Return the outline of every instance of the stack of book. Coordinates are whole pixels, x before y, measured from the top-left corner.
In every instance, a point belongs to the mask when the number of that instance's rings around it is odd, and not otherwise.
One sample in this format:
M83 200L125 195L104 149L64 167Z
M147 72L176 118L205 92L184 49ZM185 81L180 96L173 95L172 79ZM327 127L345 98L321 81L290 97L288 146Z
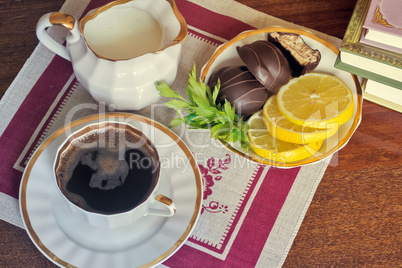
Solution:
M358 0L351 19L340 47L340 52L335 63L335 67L359 76L363 78L364 98L395 110L402 112L402 0Z

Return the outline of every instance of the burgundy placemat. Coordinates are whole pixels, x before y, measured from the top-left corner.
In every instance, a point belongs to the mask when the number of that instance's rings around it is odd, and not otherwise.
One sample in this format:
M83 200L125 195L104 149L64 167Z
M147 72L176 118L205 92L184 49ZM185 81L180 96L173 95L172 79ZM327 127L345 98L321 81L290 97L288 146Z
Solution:
M184 246L174 255L162 264L169 267L252 267L256 266L267 267L280 266L283 262L299 227L317 186L330 160L300 168L283 169L253 164L228 151L220 144L210 139L209 131L188 130L178 128L174 130L186 143L194 154L203 177L204 186L202 212L195 229ZM0 126L0 218L21 227L23 226L19 215L18 204L19 184L25 167L36 148L52 133L70 121L92 114L113 111L113 109L101 103L97 103L76 80L70 63L58 56L52 57L52 53L40 44L10 87L0 103L0 115L7 114ZM276 25L295 28L303 28L250 9L233 1L191 1L177 0L177 5L189 25L189 35L183 43L183 52L177 77L172 87L184 93L189 71L195 62L198 72L219 45L245 30ZM166 125L174 118L175 112L160 104L164 102L161 98L160 102L135 113L150 117ZM109 1L91 1L87 4L77 0L67 0L62 10L78 16ZM315 33L322 38L339 45L338 39L319 33ZM66 33L62 31L53 31L53 35L62 40Z

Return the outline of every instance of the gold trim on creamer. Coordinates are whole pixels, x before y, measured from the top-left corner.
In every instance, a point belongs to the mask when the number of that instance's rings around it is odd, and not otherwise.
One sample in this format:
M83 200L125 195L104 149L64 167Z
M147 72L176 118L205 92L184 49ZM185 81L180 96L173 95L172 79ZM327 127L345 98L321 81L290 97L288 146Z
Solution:
M49 17L49 22L53 25L57 25L62 26L68 29L68 30L72 30L74 28L75 22L75 18L72 16L66 13L60 12L53 12Z
M162 261L168 257L177 250L180 245L185 241L193 228L199 215L202 199L202 181L198 166L191 152L181 139L173 132L161 124L151 119L138 115L126 113L109 113L105 114L99 114L86 117L75 121L58 130L42 143L33 155L25 169L21 183L19 199L22 217L24 223L27 231L37 247L41 250L42 253L59 265L69 268L75 268L75 266L68 263L57 256L43 244L33 228L31 224L27 208L27 202L26 198L28 181L33 167L41 154L53 141L68 130L86 123L98 120L99 122L103 122L108 119L123 119L145 123L160 130L165 134L172 138L188 158L194 173L197 193L194 211L190 221L183 234L173 245L170 249L152 261L142 266L143 268L153 266ZM129 123L129 121L125 121L124 122Z
M187 24L184 18L180 12L174 0L167 0L170 4L174 13L180 24L180 29L179 33L172 44L168 46L168 47L172 46L181 42L186 38L188 33L188 29Z
M240 156L260 164L289 168L313 163L323 159L334 153L345 145L351 137L361 120L363 96L362 95L362 90L358 79L355 75L351 74L356 87L357 99L356 116L354 117L353 124L344 138L340 140L336 146L324 153L319 153L303 160L294 162L278 162L253 156L245 153L239 150L226 141L220 140L225 147L234 153ZM218 56L235 43L247 37L259 34L273 32L283 32L294 33L308 37L322 44L335 53L338 56L339 50L330 42L322 39L310 32L302 30L279 27L269 27L243 32L218 48L206 64L202 71L200 79L204 81L212 65L218 57Z
M181 43L187 36L188 31L187 24L184 18L177 7L175 0L166 0L170 5L174 14L180 25L180 30L178 34L172 43L162 49L150 53L159 53L172 46ZM79 30L85 41L84 29L86 24L93 19L101 13L115 6L127 3L134 0L118 0L109 3L97 9L92 13L82 18L79 23ZM111 61L129 60L130 58L117 60L109 58L104 57L98 54L94 51L88 46L95 55L99 58Z

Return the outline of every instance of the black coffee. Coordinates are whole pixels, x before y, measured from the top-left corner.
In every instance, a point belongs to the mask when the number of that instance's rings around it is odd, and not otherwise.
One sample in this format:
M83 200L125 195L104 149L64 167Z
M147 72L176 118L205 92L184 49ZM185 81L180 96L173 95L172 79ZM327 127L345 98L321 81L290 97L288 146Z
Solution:
M122 147L122 140L130 140L131 144L136 144L135 139L138 138L138 142L145 142L138 137L131 135L127 138L127 132L123 138L120 133L116 132L115 142L106 142L104 146L98 146L90 148L86 148L79 143L71 147L62 159L66 163L64 171L60 168L58 174L59 186L66 197L73 203L87 211L105 214L113 214L128 211L135 207L147 199L153 190L158 180L158 159L151 143L146 143L142 146L138 148ZM115 129L110 129L108 134Z

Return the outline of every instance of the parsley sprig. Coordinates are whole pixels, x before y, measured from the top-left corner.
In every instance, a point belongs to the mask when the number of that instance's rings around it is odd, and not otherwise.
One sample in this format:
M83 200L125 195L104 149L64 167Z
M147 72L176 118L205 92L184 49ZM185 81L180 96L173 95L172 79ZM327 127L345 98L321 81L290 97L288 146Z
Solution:
M242 117L238 116L229 101L225 100L223 104L217 102L220 85L219 81L212 91L209 86L202 81L197 82L196 75L196 68L194 64L194 68L190 71L188 83L186 90L188 100L182 96L176 91L172 89L165 82L158 82L156 87L160 95L170 99L164 104L168 107L176 110L177 117L171 121L169 127L173 127L185 124L191 128L198 129L210 129L212 138L234 143L239 141L241 146L246 149L250 148L247 134L248 126Z

